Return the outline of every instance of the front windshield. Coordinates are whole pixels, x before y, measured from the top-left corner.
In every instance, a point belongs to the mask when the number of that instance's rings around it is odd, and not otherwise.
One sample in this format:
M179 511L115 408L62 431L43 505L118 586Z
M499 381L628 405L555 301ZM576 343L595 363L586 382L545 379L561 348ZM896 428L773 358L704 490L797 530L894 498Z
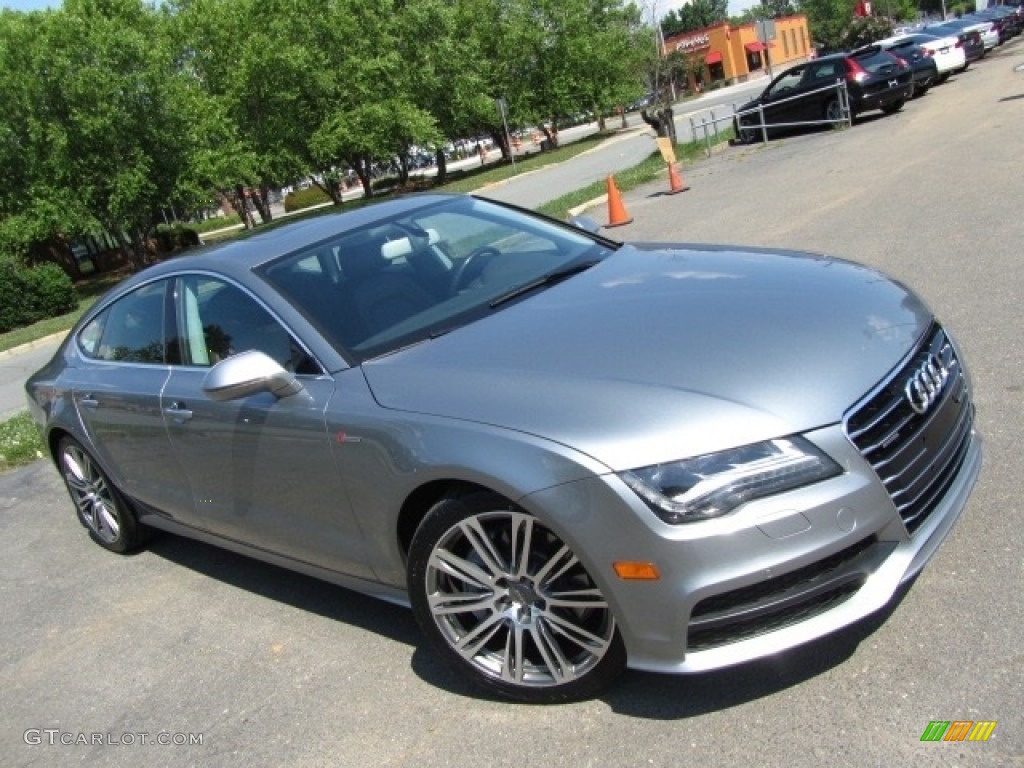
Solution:
M500 309L530 290L543 288L547 276L560 275L603 259L613 247L575 229L470 197L445 199L359 229L342 231L334 238L276 261L264 272L268 280L284 293L343 354L361 361L455 329Z

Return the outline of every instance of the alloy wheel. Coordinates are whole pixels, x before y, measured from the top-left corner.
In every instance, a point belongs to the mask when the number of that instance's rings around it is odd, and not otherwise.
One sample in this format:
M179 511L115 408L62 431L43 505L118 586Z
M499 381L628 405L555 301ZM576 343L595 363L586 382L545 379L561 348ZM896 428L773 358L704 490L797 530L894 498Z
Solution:
M472 514L448 529L432 547L425 572L425 588L430 614L449 647L481 675L517 687L540 688L571 684L596 669L616 641L616 624L604 597L576 556L560 538L528 514L510 509Z

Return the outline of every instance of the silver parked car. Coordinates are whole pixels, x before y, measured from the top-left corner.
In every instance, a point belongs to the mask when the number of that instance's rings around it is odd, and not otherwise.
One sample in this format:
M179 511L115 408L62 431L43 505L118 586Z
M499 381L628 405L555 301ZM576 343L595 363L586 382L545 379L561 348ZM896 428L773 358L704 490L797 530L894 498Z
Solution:
M742 247L618 243L522 211L471 197L428 194L286 225L155 266L118 285L82 318L51 361L27 382L30 405L85 528L97 543L118 553L136 548L155 528L194 537L412 607L429 644L490 693L531 702L561 701L594 695L627 667L676 673L716 669L783 651L851 624L886 605L933 555L963 510L982 463L968 376L954 341L915 294L866 267L817 255Z

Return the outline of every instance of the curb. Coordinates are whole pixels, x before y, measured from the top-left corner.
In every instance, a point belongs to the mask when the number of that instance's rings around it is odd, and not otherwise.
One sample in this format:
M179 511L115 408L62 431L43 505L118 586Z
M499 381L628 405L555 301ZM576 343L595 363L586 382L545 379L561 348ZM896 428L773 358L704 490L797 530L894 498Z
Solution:
M60 342L66 337L70 330L70 329L58 332L42 338L36 339L6 350L0 351L0 359L3 359L21 354L37 347L46 345L55 342Z

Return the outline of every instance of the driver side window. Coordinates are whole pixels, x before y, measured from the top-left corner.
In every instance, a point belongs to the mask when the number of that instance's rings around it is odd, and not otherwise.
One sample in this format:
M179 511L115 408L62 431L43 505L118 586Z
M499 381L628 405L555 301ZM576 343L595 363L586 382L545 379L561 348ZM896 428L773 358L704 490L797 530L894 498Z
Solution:
M187 365L210 366L232 355L255 349L266 354L287 370L299 374L316 374L320 372L318 365L271 314L253 298L232 284L205 275L189 275L177 279L175 288L182 358Z
M771 96L777 97L785 95L798 87L803 79L805 68L801 67L786 74L775 83L771 90Z

